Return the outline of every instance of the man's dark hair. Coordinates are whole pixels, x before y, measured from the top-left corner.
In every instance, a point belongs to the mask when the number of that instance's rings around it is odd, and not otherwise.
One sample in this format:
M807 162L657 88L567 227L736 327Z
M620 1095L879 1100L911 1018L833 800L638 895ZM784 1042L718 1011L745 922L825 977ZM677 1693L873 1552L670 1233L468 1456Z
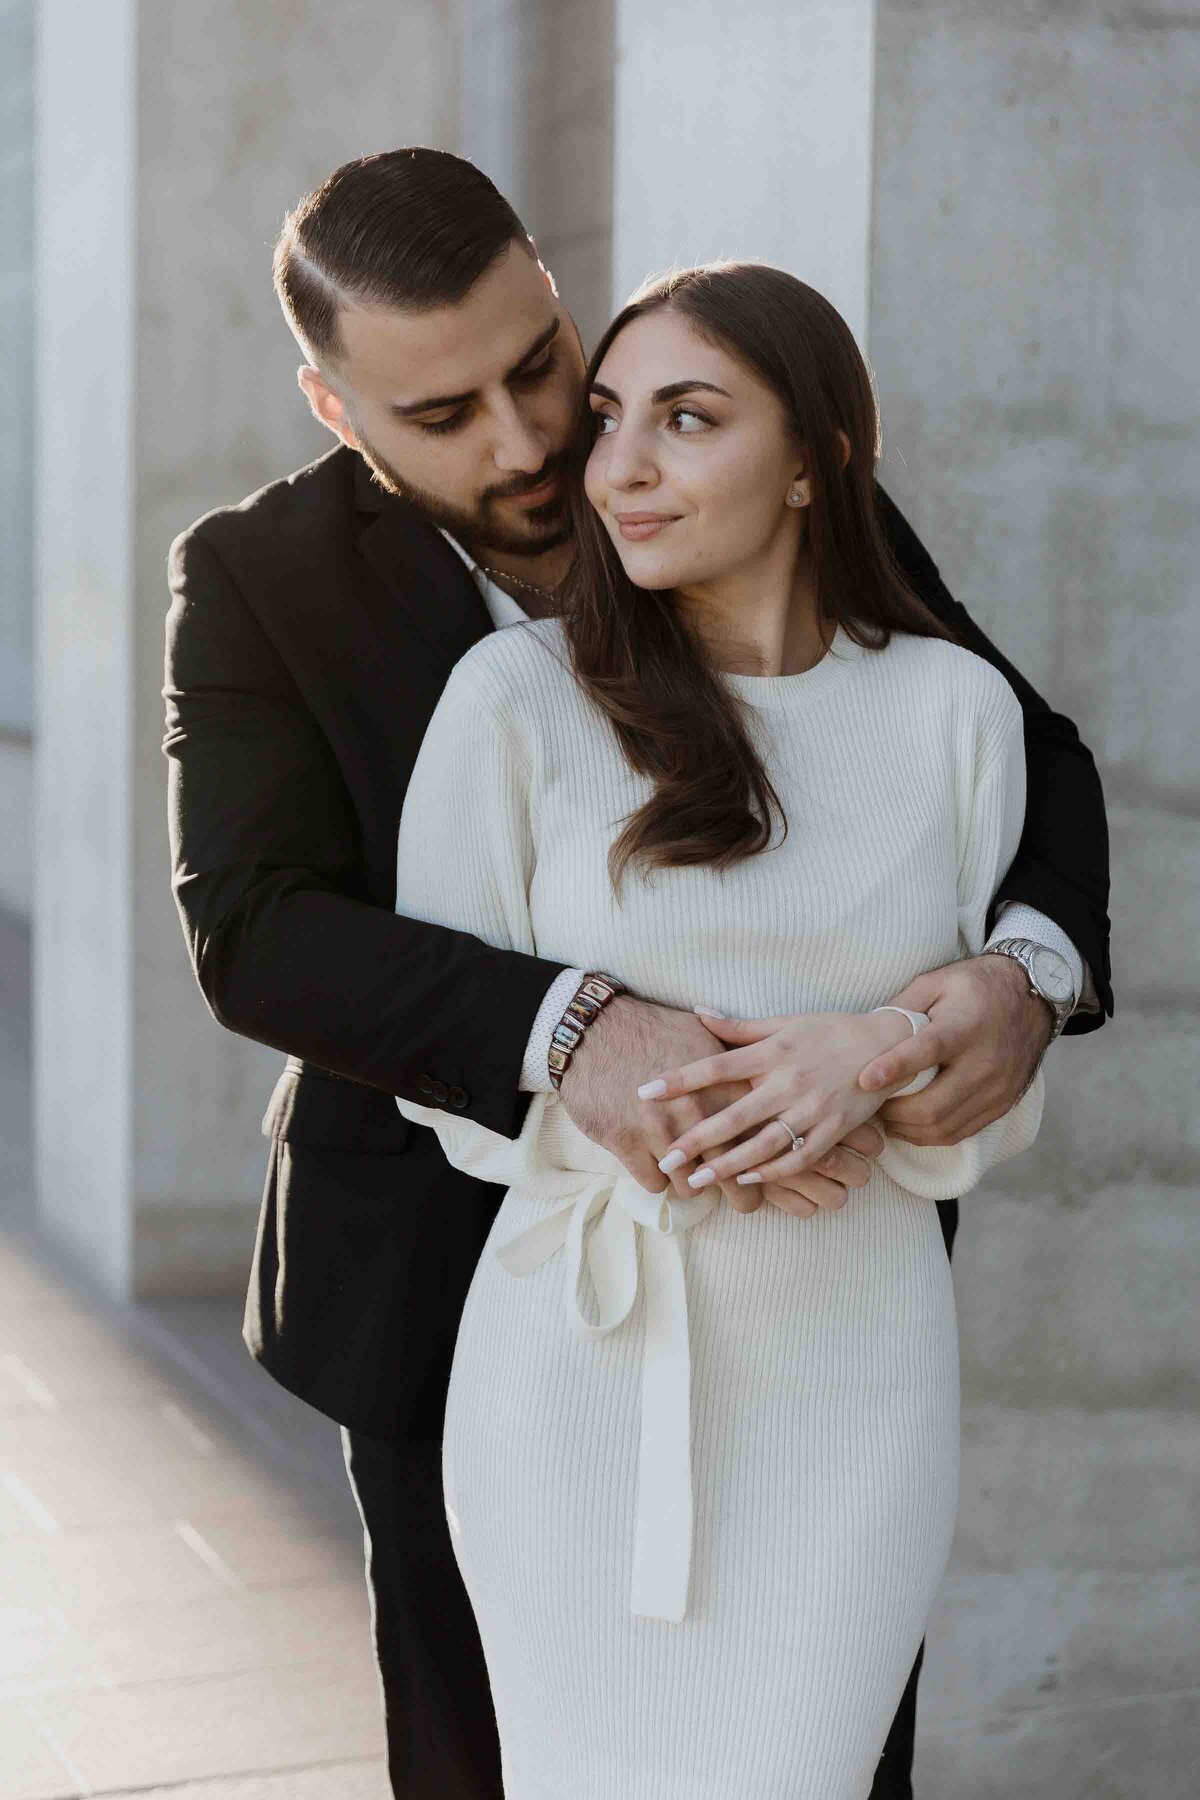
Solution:
M274 286L293 330L313 361L335 360L340 352L339 307L347 302L423 311L460 301L512 241L529 245L528 233L512 207L486 175L465 159L426 147L410 147L364 157L342 165L287 215L274 254Z

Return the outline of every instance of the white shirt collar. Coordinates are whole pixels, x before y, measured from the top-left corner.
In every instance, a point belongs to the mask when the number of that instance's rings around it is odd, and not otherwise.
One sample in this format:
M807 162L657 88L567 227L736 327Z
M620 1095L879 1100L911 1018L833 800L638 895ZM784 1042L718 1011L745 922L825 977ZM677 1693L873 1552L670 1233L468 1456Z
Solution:
M438 527L446 541L457 553L475 581L494 626L498 628L515 623L527 621L528 615L518 602L497 585L454 537L442 528Z

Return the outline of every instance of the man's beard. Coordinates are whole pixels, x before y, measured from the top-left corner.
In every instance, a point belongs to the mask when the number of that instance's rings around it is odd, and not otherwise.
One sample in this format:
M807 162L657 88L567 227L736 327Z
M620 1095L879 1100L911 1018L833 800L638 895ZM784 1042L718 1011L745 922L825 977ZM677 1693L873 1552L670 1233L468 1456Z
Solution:
M567 544L571 534L564 501L561 497L527 512L525 530L509 528L493 515L496 500L535 490L553 474L562 474L568 461L566 451L548 457L538 474L485 492L475 512L458 508L431 495L402 478L356 430L357 446L375 477L386 490L409 503L428 520L471 550L535 557Z

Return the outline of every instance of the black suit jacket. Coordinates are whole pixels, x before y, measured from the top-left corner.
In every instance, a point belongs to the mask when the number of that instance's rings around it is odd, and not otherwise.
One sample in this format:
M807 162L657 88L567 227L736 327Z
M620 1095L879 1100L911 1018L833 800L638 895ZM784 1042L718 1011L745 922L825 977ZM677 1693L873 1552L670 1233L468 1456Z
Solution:
M357 454L339 447L309 467L195 523L171 548L165 696L174 890L197 979L214 1017L229 1029L280 1049L288 1058L263 1123L272 1145L244 1328L252 1353L285 1385L341 1423L385 1438L436 1440L462 1300L502 1194L449 1168L431 1133L412 1129L392 1097L454 1107L506 1136L518 1132L528 1099L517 1092L522 1055L536 1011L561 965L486 946L464 934L394 915L395 851L403 795L428 721L455 661L492 626L474 582L439 533L373 482ZM1108 1011L1107 842L1103 801L1093 762L1077 735L996 652L942 586L935 567L897 510L883 498L885 521L898 558L918 593L966 644L1005 671L1025 708L1030 783L1026 832L1003 893L1036 904L1065 928L1089 962ZM1086 1030L1103 1016L1075 1018L1067 1030Z

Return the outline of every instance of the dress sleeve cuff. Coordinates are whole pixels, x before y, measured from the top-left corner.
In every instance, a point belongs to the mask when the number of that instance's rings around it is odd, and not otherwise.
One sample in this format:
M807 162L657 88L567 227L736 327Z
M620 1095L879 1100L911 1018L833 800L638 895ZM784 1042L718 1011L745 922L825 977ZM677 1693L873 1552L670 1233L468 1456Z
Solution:
M553 1091L549 1077L548 1056L553 1033L570 1002L586 975L586 970L569 968L562 971L551 984L535 1016L522 1063L520 1092L537 1093Z
M1070 967L1073 984L1076 1010L1097 1011L1099 1004L1090 969L1084 962L1071 938L1043 912L1015 899L1004 904L1001 908L988 941L989 946L1006 937L1019 936L1028 938L1060 954Z

